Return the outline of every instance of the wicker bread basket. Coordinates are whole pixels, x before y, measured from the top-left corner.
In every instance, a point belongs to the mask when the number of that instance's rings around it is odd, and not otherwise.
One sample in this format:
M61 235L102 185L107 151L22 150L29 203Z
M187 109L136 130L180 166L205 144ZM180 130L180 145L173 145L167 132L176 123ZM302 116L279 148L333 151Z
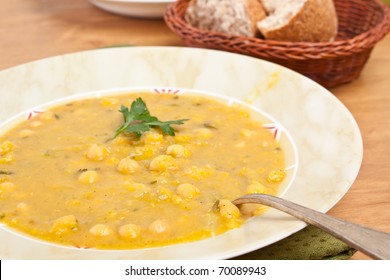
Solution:
M237 36L232 36L220 33L201 30L193 27L185 22L184 16L190 0L178 0L167 8L164 18L168 26L184 40L185 44L189 46L216 49L248 55L270 61L285 66L302 74L329 88L353 81L358 78L375 44L383 38L390 30L390 8L378 0L334 0L339 21L338 34L334 42L309 43L305 42L292 43Z

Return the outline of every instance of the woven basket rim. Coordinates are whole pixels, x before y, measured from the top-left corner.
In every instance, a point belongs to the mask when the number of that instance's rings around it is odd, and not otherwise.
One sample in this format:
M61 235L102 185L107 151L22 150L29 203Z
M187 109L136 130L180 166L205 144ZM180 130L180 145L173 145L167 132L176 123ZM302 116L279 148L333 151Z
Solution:
M218 37L225 40L229 40L229 45L245 41L246 46L252 44L259 48L264 45L264 49L269 50L270 47L279 48L285 52L296 52L299 60L299 56L317 56L327 57L342 56L344 52L349 55L352 52L359 52L362 50L373 47L376 43L385 37L390 30L390 8L382 2L378 0L370 0L376 3L383 12L383 20L368 30L351 38L332 41L334 42L317 42L313 43L309 42L291 42L270 40L253 37L230 35L218 32L202 30L192 26L185 21L183 16L179 16L176 12L177 7L183 3L187 3L191 0L178 0L171 4L170 4L164 15L165 21L171 29L175 30L176 28L169 22L173 20L180 26L185 28L190 32L199 36L206 37ZM294 51L294 49L299 49L299 51Z

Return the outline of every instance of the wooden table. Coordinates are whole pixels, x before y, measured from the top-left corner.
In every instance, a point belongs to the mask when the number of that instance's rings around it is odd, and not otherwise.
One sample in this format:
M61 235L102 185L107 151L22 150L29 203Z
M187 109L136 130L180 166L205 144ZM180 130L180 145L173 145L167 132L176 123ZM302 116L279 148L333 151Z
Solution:
M68 0L64 1L46 0L0 0L0 70L20 64L47 57L112 45L124 44L143 45L183 46L181 39L168 29L163 20L155 20L137 19L119 16L100 10L93 6L86 0ZM353 222L380 230L390 232L390 96L390 35L376 46L360 78L352 83L331 90L347 107L355 117L360 127L364 143L364 159L358 178L349 191L343 198L328 214ZM359 252L352 259L370 259Z

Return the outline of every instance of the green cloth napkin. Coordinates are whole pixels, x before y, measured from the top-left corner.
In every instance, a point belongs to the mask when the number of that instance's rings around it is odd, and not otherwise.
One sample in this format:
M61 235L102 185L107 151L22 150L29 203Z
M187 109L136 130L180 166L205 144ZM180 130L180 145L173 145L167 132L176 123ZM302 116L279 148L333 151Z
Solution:
M309 226L286 238L273 244L255 251L234 258L234 260L330 260L342 260L349 259L357 251L343 242L320 229L314 226L309 225Z

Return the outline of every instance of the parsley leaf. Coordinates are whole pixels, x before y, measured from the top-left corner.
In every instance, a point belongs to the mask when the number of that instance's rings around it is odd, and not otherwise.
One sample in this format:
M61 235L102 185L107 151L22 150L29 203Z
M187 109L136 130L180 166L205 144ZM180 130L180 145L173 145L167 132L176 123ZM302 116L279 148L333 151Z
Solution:
M122 133L133 133L137 138L141 137L142 133L148 131L152 128L156 127L160 127L165 134L173 136L175 135L174 129L170 125L175 124L180 125L189 119L183 119L163 122L156 117L151 115L145 103L142 98L138 98L131 103L130 109L122 105L119 111L123 114L124 122L122 126L117 129L114 138L115 138Z

